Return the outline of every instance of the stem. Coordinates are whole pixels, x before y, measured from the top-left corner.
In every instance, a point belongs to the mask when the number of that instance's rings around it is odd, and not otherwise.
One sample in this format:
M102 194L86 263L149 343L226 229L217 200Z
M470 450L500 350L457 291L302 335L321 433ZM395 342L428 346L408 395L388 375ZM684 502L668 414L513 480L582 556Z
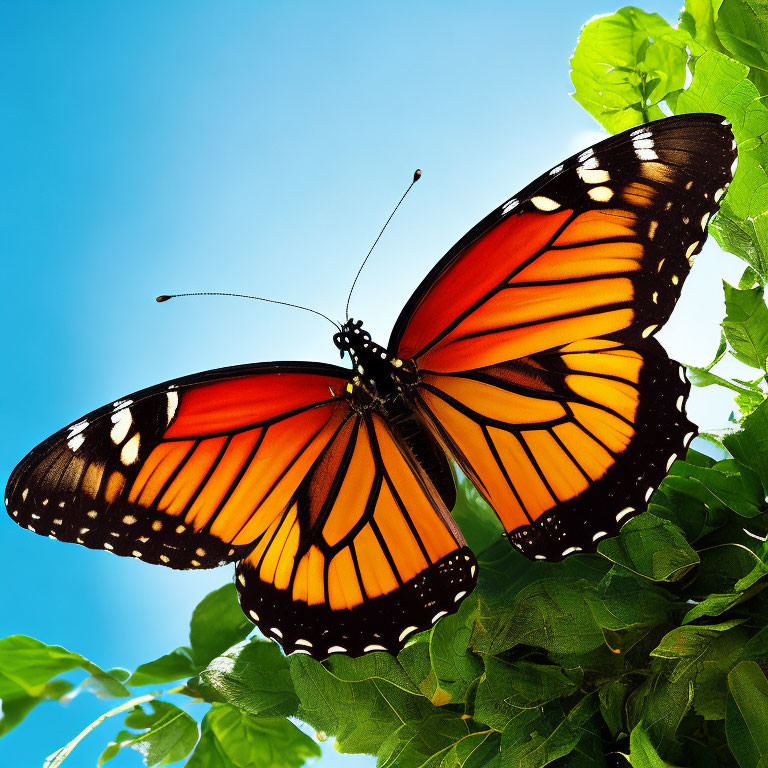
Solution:
M46 763L44 768L59 768L64 761L79 743L85 737L105 720L115 715L139 705L153 700L164 694L177 693L184 689L184 685L180 687L157 693L152 693L137 697L126 702L101 715L84 729L73 739L52 756L53 759Z

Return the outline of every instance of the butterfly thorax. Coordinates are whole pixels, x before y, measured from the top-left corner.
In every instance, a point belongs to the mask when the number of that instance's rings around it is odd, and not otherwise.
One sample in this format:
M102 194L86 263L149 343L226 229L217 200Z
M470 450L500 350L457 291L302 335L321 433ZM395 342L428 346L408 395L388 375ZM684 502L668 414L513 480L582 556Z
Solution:
M404 361L391 354L384 348L374 342L368 332L362 329L362 321L356 321L350 318L343 326L340 332L334 336L334 342L342 355L349 354L353 367L353 374L350 385L350 391L357 405L364 407L378 407L387 410L386 406L393 401L399 399L418 382L418 376L414 364L410 361Z

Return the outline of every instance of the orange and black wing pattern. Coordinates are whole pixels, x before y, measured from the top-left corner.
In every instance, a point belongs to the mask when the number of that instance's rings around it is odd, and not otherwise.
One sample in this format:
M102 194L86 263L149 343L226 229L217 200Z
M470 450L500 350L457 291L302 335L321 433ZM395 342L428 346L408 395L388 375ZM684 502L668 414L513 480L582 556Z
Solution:
M529 556L554 559L591 547L602 537L615 534L623 522L644 508L648 496L696 432L683 413L689 387L680 366L670 361L653 336L669 317L692 263L706 239L708 223L731 180L736 151L730 127L717 115L698 114L668 118L612 137L558 165L483 220L440 261L406 305L393 331L389 352L414 361L422 379L415 406L425 422L494 507L514 543Z
M475 588L476 564L442 498L409 449L377 413L349 412L293 497L285 514L260 536L250 554L238 564L236 584L244 610L266 636L276 638L287 652L306 653L321 659L337 652L355 656L374 651L398 652L413 633L430 627L446 614L456 612L463 598Z
M450 516L453 488L437 490L411 451L378 415L358 413L349 397L347 372L341 368L305 363L271 363L222 369L172 381L137 393L90 414L38 445L14 470L6 490L6 510L17 523L39 534L178 569L209 568L239 560L236 584L244 611L266 635L279 641L288 652L303 652L321 659L334 652L356 655L375 650L398 651L412 633L429 627L442 616L457 609L476 581L476 562ZM445 458L441 476L450 476Z
M134 394L90 414L57 433L33 450L14 470L6 488L6 510L17 523L36 533L178 569L209 568L244 557L259 537L282 511L348 412L345 389L348 379L344 369L311 364L275 363L226 368L171 381Z

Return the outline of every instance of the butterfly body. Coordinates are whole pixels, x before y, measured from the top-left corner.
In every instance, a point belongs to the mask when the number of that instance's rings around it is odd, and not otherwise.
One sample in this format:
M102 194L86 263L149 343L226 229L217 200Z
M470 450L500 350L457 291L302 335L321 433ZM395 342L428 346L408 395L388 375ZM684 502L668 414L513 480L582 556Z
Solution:
M398 652L412 635L457 610L477 582L477 564L450 512L457 498L450 461L468 477L499 518L511 543L529 558L553 561L594 548L644 508L676 458L681 458L697 431L684 412L690 386L684 372L653 337L670 315L732 176L737 151L730 126L718 115L696 114L668 118L614 136L569 158L510 198L469 231L435 266L403 308L386 348L375 343L359 321L348 319L333 341L353 369L308 362L260 363L210 371L156 385L88 414L34 448L13 471L6 490L6 509L13 520L35 533L175 568L198 569L236 562L236 585L243 612L286 650L322 659L333 653Z

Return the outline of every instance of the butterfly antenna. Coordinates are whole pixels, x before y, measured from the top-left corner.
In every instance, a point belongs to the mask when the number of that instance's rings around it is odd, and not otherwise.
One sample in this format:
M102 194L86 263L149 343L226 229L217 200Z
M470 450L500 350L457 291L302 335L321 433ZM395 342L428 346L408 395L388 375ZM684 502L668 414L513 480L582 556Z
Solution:
M156 302L161 303L174 298L193 296L222 296L237 297L262 301L266 302L295 308L316 314L322 317L331 323L337 330L341 331L340 325L326 315L314 309L293 303L255 296L236 293L216 292L192 292L186 293L156 296Z
M346 303L344 317L349 318L349 306L353 290L363 269L371 254L386 228L405 198L408 193L413 186L420 178L422 174L421 170L417 169L414 173L412 180L395 207L379 233L370 249L359 268L351 286Z

